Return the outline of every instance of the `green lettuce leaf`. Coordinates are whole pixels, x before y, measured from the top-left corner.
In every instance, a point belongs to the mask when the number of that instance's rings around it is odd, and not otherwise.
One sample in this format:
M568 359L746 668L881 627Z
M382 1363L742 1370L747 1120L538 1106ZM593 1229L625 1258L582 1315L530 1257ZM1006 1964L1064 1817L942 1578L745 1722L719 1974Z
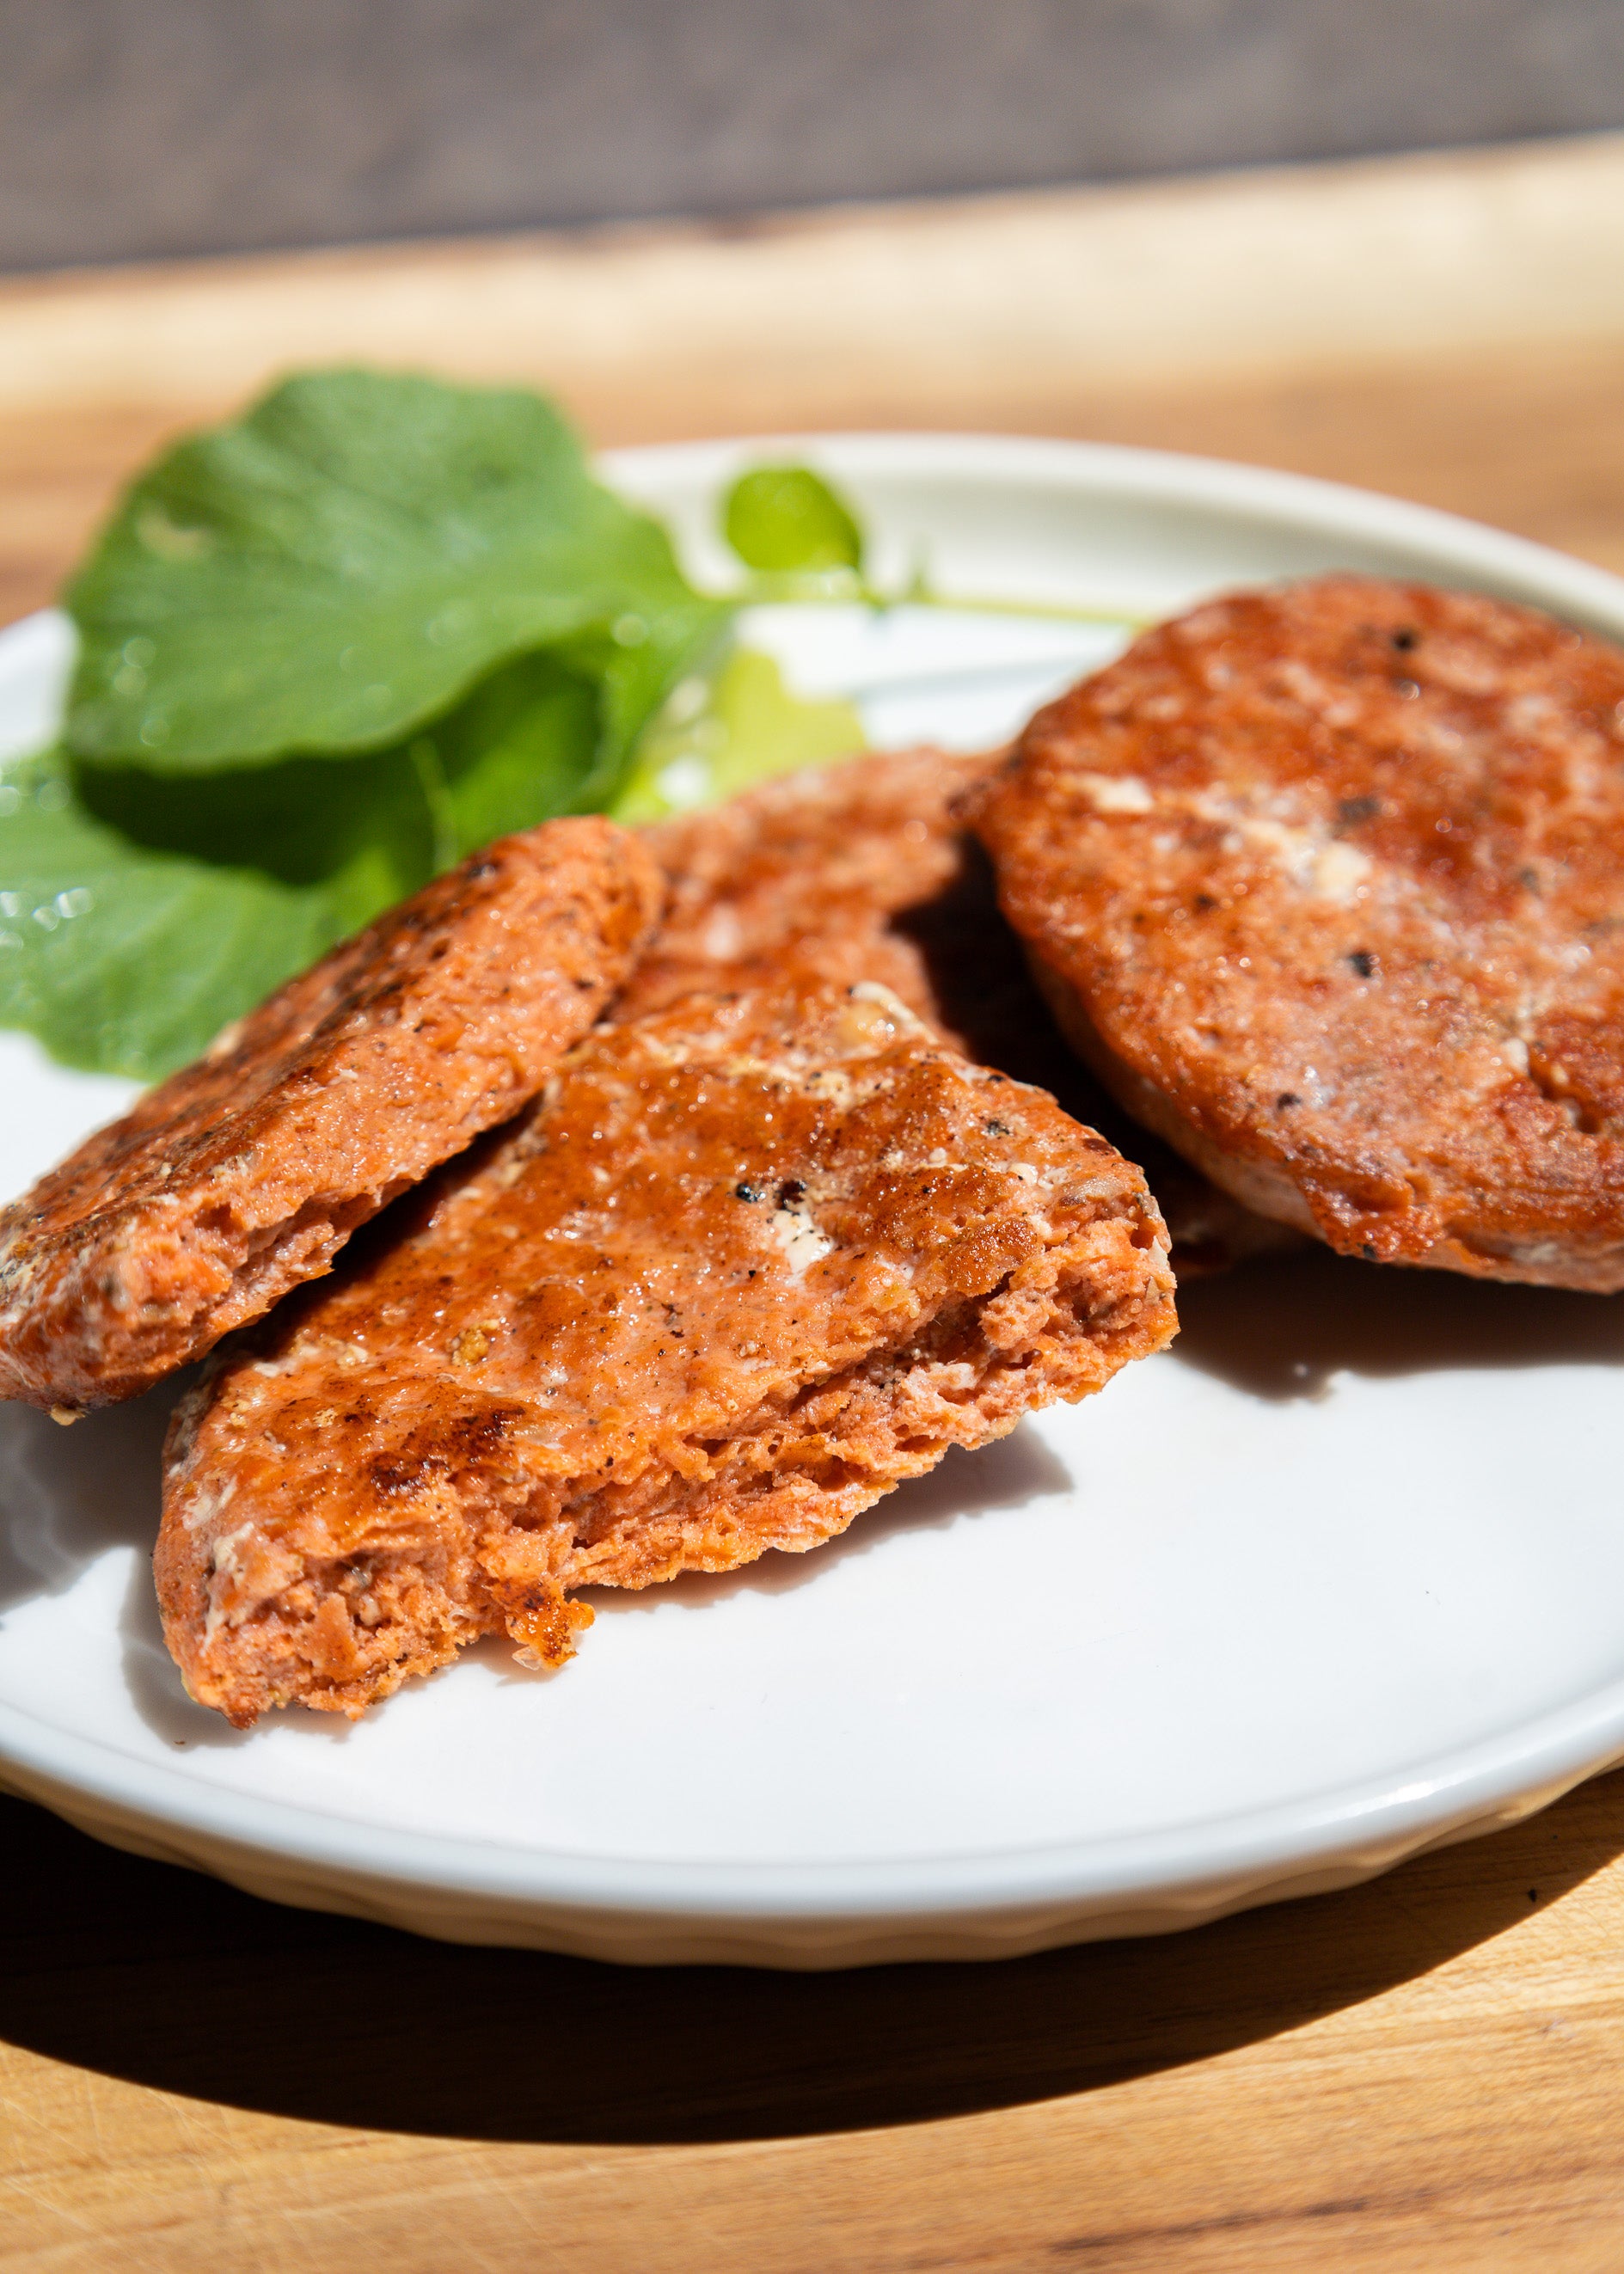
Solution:
M342 908L357 925L492 838L577 809L596 766L598 735L596 694L590 683L541 654L493 674L463 704L409 742L347 760L302 757L213 775L151 775L130 767L76 761L71 772L74 791L87 809L142 846L226 865L261 868L290 885L324 884L341 893Z
M114 830L132 852L177 857L205 867L256 874L267 883L321 895L338 934L355 929L428 879L436 868L436 816L410 754L399 749L342 764L327 759L297 759L214 778L147 777L128 768L71 764L65 777L75 796L66 811L83 823ZM0 834L0 877L4 877L7 838Z
M549 658L538 656L494 676L437 728L410 743L350 761L304 757L216 776L155 776L49 752L0 772L0 1026L32 1031L61 1063L151 1081L185 1063L274 987L445 865L494 836L576 807L595 762L597 715L593 688ZM845 756L862 747L861 722L848 704L789 695L771 658L746 651L732 655L710 682L694 679L646 737L615 811L633 822L712 802L770 774Z
M262 870L227 867L144 847L86 810L73 795L66 761L56 752L7 769L0 784L0 1025L33 1032L60 1062L151 1081L199 1053L221 1028L320 953L350 927L326 884L291 885Z
M571 809L595 764L598 715L592 686L541 656L500 672L437 728L410 744L351 759L297 758L212 776L169 777L54 756L8 772L0 796L0 905L14 909L0 939L0 1024L27 1028L67 1064L153 1078L179 1065L315 955L491 838Z
M609 794L638 731L678 675L728 621L729 609L687 585L663 530L592 481L575 439L551 405L530 391L457 388L414 375L338 370L289 379L235 423L181 442L135 481L65 596L82 642L65 727L68 746L79 757L192 776L295 756L352 757L409 741L511 660L544 650L596 689L598 718L591 779L576 787L584 802Z
M430 754L444 784L446 823L455 858L499 836L568 812L587 809L592 801L598 749L598 713L591 682L544 653L523 659L487 679L467 702L410 747L416 758Z
M29 1029L65 1063L153 1080L186 1060L286 977L470 850L500 834L571 811L611 810L633 821L712 801L771 773L861 749L861 726L850 705L792 697L769 657L722 650L732 608L687 586L663 531L594 484L570 431L540 397L359 371L289 380L235 424L182 443L136 481L69 592L81 641L63 749L0 771L0 1024ZM779 568L860 565L861 538L839 501L804 469L764 469L735 488L745 556Z
M219 1030L330 945L492 837L581 808L600 758L600 689L545 654L524 658L489 676L462 705L409 743L343 760L304 757L214 774L164 775L49 753L0 773L0 1024L33 1032L61 1062L153 1080L196 1055Z

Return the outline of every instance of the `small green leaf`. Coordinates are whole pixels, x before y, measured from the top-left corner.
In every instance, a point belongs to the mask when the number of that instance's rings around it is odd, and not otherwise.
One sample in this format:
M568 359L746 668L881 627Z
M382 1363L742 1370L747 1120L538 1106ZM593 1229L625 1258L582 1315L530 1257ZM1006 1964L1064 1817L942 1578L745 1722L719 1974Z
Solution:
M768 574L825 573L840 569L861 573L864 550L862 532L852 511L824 480L808 468L794 465L756 468L739 478L726 495L722 524L727 543L748 568Z
M852 705L841 700L801 698L786 688L776 659L756 651L737 650L708 685L696 679L682 682L643 740L629 781L612 809L618 819L636 824L714 802L774 775L856 755L865 747L861 719Z

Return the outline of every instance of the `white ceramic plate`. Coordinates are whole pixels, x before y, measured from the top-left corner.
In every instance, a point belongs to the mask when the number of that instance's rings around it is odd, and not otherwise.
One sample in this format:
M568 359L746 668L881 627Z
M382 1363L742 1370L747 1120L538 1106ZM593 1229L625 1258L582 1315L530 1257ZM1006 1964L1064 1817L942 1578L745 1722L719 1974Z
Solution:
M0 1412L0 1776L109 1841L205 1868L277 1899L370 1915L429 1933L643 1961L714 1959L801 1966L1011 1953L1085 1937L1169 1929L1246 1904L1356 1880L1420 1848L1510 1820L1624 1753L1624 1532L1615 1440L1624 1305L1312 1258L1190 1289L1181 1342L1078 1410L1064 1409L898 1493L828 1549L634 1596L605 1595L580 1658L558 1679L528 1677L493 1644L350 1725L291 1713L240 1736L186 1700L161 1643L148 1575L162 1400L90 1419L69 1433L19 1407ZM701 569L720 570L707 532L717 489L739 463L786 453L816 458L856 495L877 538L877 574L900 576L922 550L940 586L994 597L1083 599L1162 612L1228 583L1347 566L1485 587L1624 634L1624 583L1541 549L1423 510L1281 476L1166 456L1014 440L871 437L658 449L614 459L612 476L669 516ZM1037 619L775 611L755 623L806 687L858 692L876 738L982 742L1112 647L1110 635ZM0 1037L0 1189L12 1193L129 1095L126 1085L67 1075L12 1035ZM41 617L0 638L0 734L14 749L49 724L66 653L62 625Z

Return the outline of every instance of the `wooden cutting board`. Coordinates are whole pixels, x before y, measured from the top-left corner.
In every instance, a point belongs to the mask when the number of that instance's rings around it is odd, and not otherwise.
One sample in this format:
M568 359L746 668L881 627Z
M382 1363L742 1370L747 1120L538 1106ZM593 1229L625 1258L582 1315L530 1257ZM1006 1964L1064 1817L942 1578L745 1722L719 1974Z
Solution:
M255 1902L178 1870L112 1855L20 1803L0 1803L0 2268L235 2274L251 2270L725 2274L1062 2270L1616 2270L1624 2257L1624 1777L1609 1777L1497 1838L1424 1857L1366 1888L1249 1915L1189 1935L978 1968L889 1969L835 1977L613 1969L530 1954L467 1951ZM1624 569L1624 138L1137 189L806 215L758 225L356 252L0 283L0 617L47 600L125 470L163 435L228 408L277 369L318 358L404 362L548 384L601 442L816 426L971 427L1085 435L1241 456L1383 487L1483 516Z

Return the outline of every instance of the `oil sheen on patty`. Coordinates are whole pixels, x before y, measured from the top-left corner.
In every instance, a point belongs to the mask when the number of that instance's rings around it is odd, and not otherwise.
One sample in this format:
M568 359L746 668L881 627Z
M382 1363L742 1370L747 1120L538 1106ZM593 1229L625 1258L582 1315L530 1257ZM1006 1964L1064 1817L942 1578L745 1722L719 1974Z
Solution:
M818 1546L902 1480L1005 1433L1034 1406L1085 1397L1176 1330L1164 1226L1139 1171L1049 1098L948 1050L881 984L836 987L792 973L746 994L696 995L589 1037L530 1109L359 1237L337 1270L217 1356L172 1423L156 1572L167 1638L193 1694L240 1725L289 1701L353 1715L485 1632L507 1633L534 1661L559 1662L588 1615L572 1591L598 1584L633 1587Z
M979 813L1004 904L1070 1036L1128 1109L1249 1207L1370 1259L1601 1291L1624 1288L1624 651L1526 607L1416 584L1342 576L1222 599L1141 638L1121 659L1037 715Z
M197 1062L159 1085L0 1215L0 1395L55 1408L64 1417L143 1391L329 1266L357 1225L533 1096L559 1056L594 1022L631 965L658 913L663 883L646 851L630 833L596 818L558 822L500 840L418 892L280 990Z
M835 983L876 981L886 984L942 1037L969 1058L1050 1091L1075 1118L1100 1130L1144 1170L1168 1226L1178 1277L1218 1271L1260 1252L1297 1245L1301 1236L1246 1209L1124 1112L1061 1036L1027 970L1020 945L997 908L989 866L963 814L997 767L997 754L968 756L926 748L871 756L779 779L725 805L658 825L645 838L668 874L670 898L661 931L628 983L626 1004L648 1008L700 986L752 983L788 953Z

